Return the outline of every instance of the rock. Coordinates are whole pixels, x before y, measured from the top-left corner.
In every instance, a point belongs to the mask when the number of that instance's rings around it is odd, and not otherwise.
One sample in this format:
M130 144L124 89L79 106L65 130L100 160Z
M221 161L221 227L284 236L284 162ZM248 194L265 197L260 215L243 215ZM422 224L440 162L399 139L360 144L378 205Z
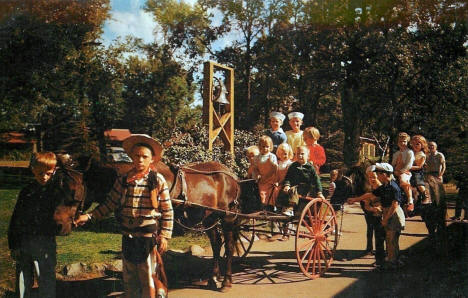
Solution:
M82 263L75 263L67 265L62 269L62 271L64 276L72 277L81 275L82 274L86 273L86 264Z
M205 250L201 247L197 245L193 245L191 246L190 247L190 251L192 256L202 256L205 252Z
M108 265L104 263L94 263L89 266L89 270L94 273L104 273L107 269Z
M123 269L122 260L115 260L107 266L107 269L113 271L117 271L121 272Z

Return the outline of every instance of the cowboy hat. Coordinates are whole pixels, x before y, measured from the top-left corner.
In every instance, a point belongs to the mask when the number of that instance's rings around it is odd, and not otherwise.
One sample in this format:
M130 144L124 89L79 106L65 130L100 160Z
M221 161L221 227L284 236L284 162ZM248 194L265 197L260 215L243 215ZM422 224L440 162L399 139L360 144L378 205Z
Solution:
M136 145L141 144L151 149L153 154L153 158L154 162L156 162L160 160L162 156L163 152L163 148L161 144L157 141L148 135L146 134L132 134L132 135L124 140L122 146L128 155L131 155L133 147Z

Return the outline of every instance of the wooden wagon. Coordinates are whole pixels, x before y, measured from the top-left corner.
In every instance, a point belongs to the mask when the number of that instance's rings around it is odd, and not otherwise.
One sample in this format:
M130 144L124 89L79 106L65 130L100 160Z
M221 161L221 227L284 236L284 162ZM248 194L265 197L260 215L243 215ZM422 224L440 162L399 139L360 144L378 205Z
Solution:
M336 214L334 209L330 203L326 200L321 198L303 197L295 209L294 216L290 216L263 210L247 214L232 211L222 210L192 203L188 203L193 207L196 207L235 216L239 219L240 223L237 228L239 229L235 240L234 256L239 261L247 256L255 240L257 234L272 232L267 228L271 222L277 223L282 226L286 226L288 230L287 234L294 238L296 259L299 267L305 276L311 279L316 279L325 273L332 264L334 255L337 247L339 238ZM254 183L254 180L246 180L239 183ZM173 199L174 203L179 204L183 202ZM223 248L220 256L224 254Z

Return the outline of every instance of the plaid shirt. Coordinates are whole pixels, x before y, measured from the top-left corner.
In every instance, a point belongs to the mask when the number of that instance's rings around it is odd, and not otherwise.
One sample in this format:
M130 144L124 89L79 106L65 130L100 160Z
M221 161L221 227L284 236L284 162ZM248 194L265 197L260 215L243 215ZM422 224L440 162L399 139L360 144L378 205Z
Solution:
M104 202L97 207L92 213L93 218L100 219L111 212L116 210L116 215L120 220L123 234L138 237L147 237L159 231L161 235L166 238L171 238L173 226L173 211L167 184L163 176L159 174L156 175L157 182L156 187L158 194L158 210L153 208L150 196L150 186L148 182L148 174L141 178L129 183L124 181L125 177L117 179L111 191ZM161 227L158 227L158 219L159 219Z

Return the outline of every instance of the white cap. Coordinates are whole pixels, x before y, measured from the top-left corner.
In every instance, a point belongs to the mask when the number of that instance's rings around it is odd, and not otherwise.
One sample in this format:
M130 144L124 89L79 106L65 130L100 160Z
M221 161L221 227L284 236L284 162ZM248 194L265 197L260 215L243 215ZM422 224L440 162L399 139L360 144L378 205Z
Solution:
M393 173L393 168L390 164L386 163L376 163L375 167L375 171L380 171L388 173Z
M269 114L270 118L276 118L282 121L283 122L285 118L285 115L279 112L272 112Z
M375 165L371 165L366 168L366 173L373 172L375 172L376 167Z
M292 112L288 114L288 118L290 119L294 118L298 118L302 120L304 116L304 114L299 112Z

